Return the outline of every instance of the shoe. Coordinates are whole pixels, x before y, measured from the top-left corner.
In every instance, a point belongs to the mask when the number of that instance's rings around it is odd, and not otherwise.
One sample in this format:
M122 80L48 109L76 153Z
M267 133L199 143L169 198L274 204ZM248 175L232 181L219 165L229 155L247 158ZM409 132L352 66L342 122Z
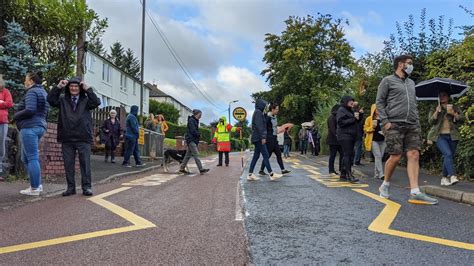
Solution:
M222 165L223 164L218 164L217 167L221 167Z
M329 176L334 178L335 177L340 177L340 175L336 172L331 172L333 173L329 173Z
M263 171L259 171L259 175L262 176L266 176L267 174Z
M441 186L447 186L451 185L451 183L447 177L442 177L441 182Z
M83 191L83 195L86 196L92 196L93 194L92 190L89 188L84 190Z
M410 194L410 196L408 202L414 204L430 205L434 205L438 204L438 200L427 195L423 193L419 193L417 194Z
M348 177L347 179L349 182L355 184L353 183L358 183L359 181L360 180L356 177L352 176Z
M250 181L257 181L261 179L259 178L252 173L253 174L249 174L247 177L247 180Z
M187 175L191 174L191 173L185 170L185 169L181 169L177 172Z
M111 160L111 163L114 164L116 163L115 160Z
M147 165L144 163L138 163L140 164L136 164L135 167L142 167Z
M362 164L359 162L355 162L354 165L359 166Z
M272 181L276 181L282 177L282 175L274 173L270 173L270 180Z
M76 193L75 188L74 190L70 189L67 189L66 191L62 193L62 196L65 197L73 195L77 194Z
M229 167L229 164L226 164L226 167Z
M389 190L390 187L385 185L382 185L379 187L380 197L388 199L390 197Z
M133 167L129 164L122 164L123 167L129 168Z
M284 169L283 171L282 169L282 175L285 175L291 173L291 171L289 170Z
M451 176L450 180L450 184L453 185L459 182L459 180L456 176L452 175L454 176Z
M210 171L210 169L201 169L200 172L200 174L204 174Z
M24 195L33 196L39 196L41 192L39 188L35 189L34 189L30 187L26 189L20 191L20 194Z

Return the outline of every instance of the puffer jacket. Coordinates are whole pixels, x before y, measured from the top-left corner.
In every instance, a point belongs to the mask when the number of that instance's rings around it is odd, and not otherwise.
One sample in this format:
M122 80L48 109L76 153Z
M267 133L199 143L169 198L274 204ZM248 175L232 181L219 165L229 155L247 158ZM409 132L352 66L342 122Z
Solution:
M350 139L355 141L357 137L359 127L358 126L358 120L355 118L354 113L347 105L349 101L354 99L350 96L344 96L341 100L341 105L338 109L336 117L337 121L337 128L336 133L338 141L345 139Z

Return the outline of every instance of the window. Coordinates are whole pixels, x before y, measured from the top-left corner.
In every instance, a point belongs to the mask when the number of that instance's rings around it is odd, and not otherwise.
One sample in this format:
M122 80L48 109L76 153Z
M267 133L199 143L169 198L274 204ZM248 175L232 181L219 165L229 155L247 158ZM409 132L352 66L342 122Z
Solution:
M91 55L93 54L88 54L86 58L86 71L88 71L92 73L94 73L94 64L96 60L95 56Z
M120 90L123 92L127 92L127 76L122 73L121 75L120 84Z
M103 63L102 68L102 80L108 83L112 82L111 81L111 70L110 66L106 63Z

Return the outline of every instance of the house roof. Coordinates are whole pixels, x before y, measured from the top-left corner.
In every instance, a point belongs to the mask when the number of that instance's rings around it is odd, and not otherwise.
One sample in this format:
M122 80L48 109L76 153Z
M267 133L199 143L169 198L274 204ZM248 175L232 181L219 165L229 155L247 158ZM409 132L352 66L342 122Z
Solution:
M158 89L158 88L156 85L148 83L147 84L146 82L145 87L148 87L150 90L149 97L152 98L170 98L179 104L183 107L190 112L192 112L192 110L188 107L172 96L169 95Z

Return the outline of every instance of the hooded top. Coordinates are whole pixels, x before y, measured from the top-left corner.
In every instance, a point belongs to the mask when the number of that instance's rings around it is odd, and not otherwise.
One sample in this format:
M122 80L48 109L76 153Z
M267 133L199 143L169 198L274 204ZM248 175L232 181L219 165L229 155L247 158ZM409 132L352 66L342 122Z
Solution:
M254 143L259 142L263 139L266 139L267 134L266 121L264 114L264 110L267 104L266 100L258 99L255 104L255 109L254 113L252 117L252 132L251 141Z
M137 116L138 116L138 111L139 107L135 105L131 105L130 113L127 117L126 122L125 128L126 126L125 133L125 137L131 139L138 139L139 137L139 124Z
M336 116L337 124L337 128L336 133L338 141L342 139L351 139L355 141L357 137L358 127L358 120L355 118L354 113L351 108L346 105L350 102L348 101L355 100L350 96L344 96L341 100L341 105L338 109Z
M187 144L194 143L198 146L200 139L199 124L199 120L194 116L200 113L200 111L198 112L194 112L197 110L192 110L195 115L191 116L188 117L187 130L185 137Z
M217 124L216 129L214 134L214 138L217 143L217 150L220 152L230 152L231 150L230 133L232 132L236 132L237 128L236 127L232 127L231 125L227 123L225 115L220 118L220 121L224 121L222 123L220 122Z
M330 116L328 117L327 122L328 129L327 142L328 145L339 145L336 134L337 126L337 120L336 118L337 112L340 106L341 105L337 104L332 107Z
M70 91L70 84L75 83L80 85L81 79L77 77L69 80L68 84L63 88L56 87L51 90L48 95L48 102L53 107L59 108L58 125L58 142L64 143L73 142L83 142L92 143L93 139L92 128L92 119L90 111L100 106L100 100L94 92L92 88L85 90L81 87L75 110L73 107Z

